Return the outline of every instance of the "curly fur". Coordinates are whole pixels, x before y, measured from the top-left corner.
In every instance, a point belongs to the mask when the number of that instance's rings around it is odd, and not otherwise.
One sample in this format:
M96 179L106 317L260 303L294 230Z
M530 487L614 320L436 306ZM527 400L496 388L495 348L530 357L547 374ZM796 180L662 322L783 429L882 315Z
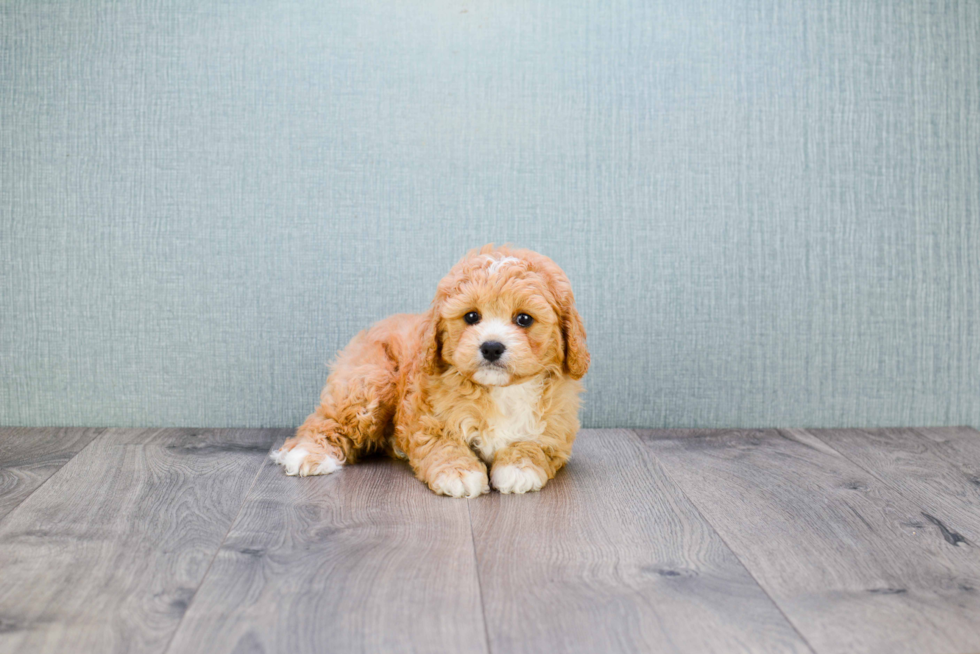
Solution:
M520 493L540 489L567 462L578 427L580 381L590 367L584 326L575 306L571 286L564 272L548 257L529 251L488 245L467 254L440 282L430 309L424 314L391 316L357 335L335 360L315 411L273 457L290 475L326 474L379 450L409 461L416 476L438 494L469 498L489 491L490 479L500 491ZM506 343L506 355L494 366L480 356L480 344L490 338ZM527 329L514 325L514 317L523 311L535 319ZM481 322L471 326L462 318L470 311L479 311Z

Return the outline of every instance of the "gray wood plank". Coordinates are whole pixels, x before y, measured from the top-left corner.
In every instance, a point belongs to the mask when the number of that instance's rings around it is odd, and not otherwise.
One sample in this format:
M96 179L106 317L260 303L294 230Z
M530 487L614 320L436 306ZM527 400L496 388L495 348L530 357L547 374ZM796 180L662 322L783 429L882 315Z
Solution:
M209 573L190 606L169 651L174 653L269 652L487 652L466 501L437 496L413 477L407 465L384 458L361 462L328 476L302 478L286 477L280 468L271 464L263 468Z
M0 521L98 435L105 430L102 429L62 428L37 428L3 427L0 431Z
M959 533L980 545L980 433L969 428L902 429L881 429L807 430L855 463L874 475L925 510L929 520L938 520L947 527L949 538L955 539Z
M670 480L633 432L624 430L585 430L579 435L570 464L540 492L522 496L492 494L470 502L488 632L492 652L810 652L808 646L706 521Z
M980 557L972 542L950 542L943 526L924 518L924 510L808 433L752 432L720 432L680 431L640 432L643 439L677 482L817 652L947 653L980 651Z
M171 638L195 590L231 524L273 441L284 432L249 430L112 430L107 430L71 460L0 523L0 652L161 652Z
M954 464L963 466L970 471L974 483L980 484L980 431L970 426L951 426L947 427L920 427L915 429L922 437L930 441L930 450L939 456Z

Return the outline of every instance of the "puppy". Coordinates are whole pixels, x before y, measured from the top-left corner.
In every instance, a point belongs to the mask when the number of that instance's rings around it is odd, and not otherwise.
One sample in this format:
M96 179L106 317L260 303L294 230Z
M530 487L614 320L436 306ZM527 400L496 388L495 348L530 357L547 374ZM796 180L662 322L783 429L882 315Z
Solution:
M357 335L333 363L317 409L272 458L290 475L325 475L378 450L408 460L416 476L438 494L468 499L488 492L490 483L501 493L522 493L540 490L568 460L577 431L580 383L590 364L583 321L576 310L571 286L564 272L547 257L533 252L489 245L466 254L439 284L430 309L425 314L391 316Z

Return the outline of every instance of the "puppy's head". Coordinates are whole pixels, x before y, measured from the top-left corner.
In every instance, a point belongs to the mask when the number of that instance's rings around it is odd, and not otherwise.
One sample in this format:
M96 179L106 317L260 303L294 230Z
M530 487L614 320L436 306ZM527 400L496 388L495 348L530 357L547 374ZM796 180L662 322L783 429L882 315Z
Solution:
M439 284L430 314L425 369L430 374L439 374L449 368L477 383L486 386L505 386L549 370L578 379L586 373L589 363L584 326L575 306L571 286L564 272L547 257L527 250L514 250L488 245L465 256Z

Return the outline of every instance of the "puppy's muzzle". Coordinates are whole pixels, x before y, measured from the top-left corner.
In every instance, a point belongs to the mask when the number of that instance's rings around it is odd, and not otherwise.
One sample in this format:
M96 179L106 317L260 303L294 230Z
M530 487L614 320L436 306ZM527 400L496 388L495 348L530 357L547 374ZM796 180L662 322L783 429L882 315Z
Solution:
M503 355L506 349L505 345L497 341L487 341L480 345L480 351L482 356L487 362L492 363L497 362Z

